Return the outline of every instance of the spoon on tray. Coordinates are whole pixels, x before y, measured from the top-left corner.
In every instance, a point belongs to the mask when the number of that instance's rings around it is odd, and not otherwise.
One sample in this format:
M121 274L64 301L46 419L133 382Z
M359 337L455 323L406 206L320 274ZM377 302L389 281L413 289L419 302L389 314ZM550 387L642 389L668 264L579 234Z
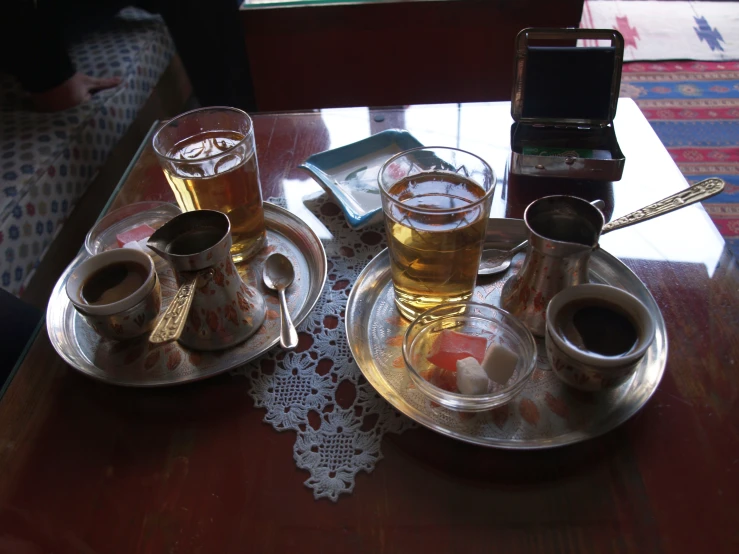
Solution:
M524 241L510 250L492 249L487 249L483 250L480 264L478 270L478 275L490 275L500 273L506 271L510 265L514 256L520 252L524 251L528 245L528 239ZM602 211L605 207L605 201L598 199L590 203Z
M725 182L718 178L710 178L699 182L677 193L610 222L603 226L601 235L614 230L619 229L657 217L719 194L725 188ZM508 269L514 255L524 250L528 244L528 239L510 250L489 249L483 250L481 261L478 271L478 275L490 275L502 272ZM596 200L590 203L602 210L604 206L603 200Z
M298 344L298 338L296 330L290 316L286 300L285 291L293 282L295 275L293 265L287 257L279 253L273 253L266 259L263 271L263 281L267 287L278 292L280 303L281 320L280 343L283 348L290 350L296 348Z

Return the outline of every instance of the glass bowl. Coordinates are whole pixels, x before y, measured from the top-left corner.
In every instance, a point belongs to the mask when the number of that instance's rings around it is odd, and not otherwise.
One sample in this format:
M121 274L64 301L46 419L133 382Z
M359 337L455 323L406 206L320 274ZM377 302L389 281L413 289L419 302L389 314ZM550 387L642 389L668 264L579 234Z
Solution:
M118 248L117 235L123 233L141 225L146 224L156 230L174 217L182 213L179 207L175 204L158 201L144 201L130 204L109 213L99 220L95 224L86 236L85 247L90 256L112 249Z
M530 331L516 318L504 310L488 305L471 302L460 302L440 305L423 313L414 320L406 331L402 346L403 356L411 378L417 388L434 402L454 410L475 412L499 407L513 399L524 387L536 367L537 351L536 343ZM502 385L491 381L486 393L473 395L460 393L456 387L456 373L450 382L447 378L438 379L439 369L426 359L440 332L447 329L468 335L483 337L487 342L487 351L493 344L502 345L518 356L512 376ZM426 378L432 375L437 377L433 383ZM444 370L449 378L451 372Z

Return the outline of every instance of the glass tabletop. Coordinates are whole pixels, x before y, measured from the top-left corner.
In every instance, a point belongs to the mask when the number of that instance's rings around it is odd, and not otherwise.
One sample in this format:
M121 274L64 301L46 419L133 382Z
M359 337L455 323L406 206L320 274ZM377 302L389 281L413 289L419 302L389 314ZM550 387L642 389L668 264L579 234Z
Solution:
M516 553L535 541L548 553L569 541L595 553L619 544L652 544L648 551L678 552L702 528L701 547L719 552L731 543L736 500L728 491L738 487L737 474L716 469L732 467L739 443L736 412L739 375L731 370L739 356L736 327L739 310L739 268L704 209L697 205L604 236L601 246L633 270L653 296L665 319L669 344L667 370L653 397L635 417L602 438L529 456L470 446L423 429L383 435L380 463L360 475L338 502L316 501L306 486L315 443L295 444L301 430L277 433L249 391L277 371L291 379L285 357L267 356L256 370L239 376L225 375L183 387L143 391L102 385L73 371L55 352L44 330L36 337L0 405L0 527L7 521L55 551L156 552L188 545L191 550L235 552L245 544L260 552L300 551L380 551L389 544L412 551L482 551L497 543ZM605 200L609 217L619 217L687 187L687 183L633 100L621 100L614 126L626 160L623 178L615 183L569 182L517 178L507 173L511 122L510 103L419 105L387 110L360 108L255 114L254 125L264 197L278 198L329 243L341 234L341 213L311 176L298 166L313 154L364 139L386 129L407 129L421 144L457 146L484 157L499 175L492 214L517 219L532 198L561 192ZM332 382L328 376L338 362L348 365L346 351L317 350L313 328L324 329L326 342L344 329L344 316L329 296L319 315L334 310L301 333L301 344L293 356L335 401L334 412L316 412L309 424L318 427L352 405L361 380ZM147 139L115 192L108 210L142 200L175 200ZM349 265L358 248L368 260L369 244L379 249L382 235L374 229L363 244L335 244L326 256ZM331 295L347 294L353 283L338 278L333 268L329 272ZM295 414L284 411L271 414L286 421ZM295 469L299 449L308 461ZM51 541L79 541L64 549ZM565 413L556 403L542 409Z

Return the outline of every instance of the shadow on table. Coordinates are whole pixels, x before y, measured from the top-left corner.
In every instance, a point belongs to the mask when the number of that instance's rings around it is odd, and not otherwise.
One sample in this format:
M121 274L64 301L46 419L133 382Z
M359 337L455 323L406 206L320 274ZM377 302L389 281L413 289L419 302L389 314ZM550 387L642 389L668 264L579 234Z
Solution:
M391 443L393 448L431 471L468 482L483 488L524 490L541 487L597 471L608 471L608 465L632 459L631 443L642 432L638 420L647 415L641 412L628 422L606 434L583 442L551 449L520 451L487 448L460 442L443 436L426 429L407 432L401 435L386 435L385 441Z

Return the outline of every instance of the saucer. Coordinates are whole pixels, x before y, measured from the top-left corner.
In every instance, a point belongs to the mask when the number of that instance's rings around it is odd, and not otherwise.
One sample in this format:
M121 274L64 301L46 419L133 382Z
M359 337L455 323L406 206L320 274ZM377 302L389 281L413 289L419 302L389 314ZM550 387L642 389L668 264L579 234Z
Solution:
M656 324L655 338L631 378L618 387L597 393L583 393L566 386L553 372L544 352L543 340L539 339L536 367L520 393L508 403L496 409L473 413L450 410L425 394L412 379L403 358L402 345L409 322L400 316L395 306L388 250L385 249L369 262L355 282L347 302L345 320L347 339L353 358L364 376L377 392L399 411L427 428L460 441L488 447L515 450L537 450L578 443L603 434L622 424L644 406L655 391L665 370L668 346L665 322L651 293L634 273L619 260L601 249L595 251L590 260L589 281L621 288L638 298L649 310ZM491 219L486 236L486 247L511 248L526 238L526 227L521 219ZM523 259L519 257L506 273L478 280L472 301L499 307L501 290L506 280L520 270Z
M124 233L142 225L147 225L155 230L162 226L174 217L182 213L181 209L176 204L157 201L145 201L130 204L110 212L98 220L88 233L85 240L85 248L91 256L109 250L118 248L117 235Z
M392 156L409 149L424 146L406 130L391 129L380 132L366 139L341 147L312 155L299 167L307 170L322 187L335 198L344 213L349 224L353 228L358 229L376 222L382 221L381 197L377 182L380 167Z
M59 355L71 366L87 376L114 385L134 387L154 387L176 385L208 378L240 366L262 355L279 343L280 321L278 296L264 286L261 277L262 267L267 256L273 252L279 252L287 256L295 268L296 278L287 292L287 302L296 327L303 322L316 305L322 293L327 274L327 260L321 241L308 225L295 215L277 206L264 202L268 245L249 262L236 264L237 270L246 283L262 293L267 304L265 321L258 331L242 343L227 349L212 352L191 350L176 342L159 345L149 344L147 335L126 341L114 341L101 338L83 319L73 307L65 291L66 282L76 266L89 257L85 251L81 252L60 277L50 297L46 317L47 332L52 345ZM163 314L177 292L178 288L171 266L157 256L155 261L161 287Z

